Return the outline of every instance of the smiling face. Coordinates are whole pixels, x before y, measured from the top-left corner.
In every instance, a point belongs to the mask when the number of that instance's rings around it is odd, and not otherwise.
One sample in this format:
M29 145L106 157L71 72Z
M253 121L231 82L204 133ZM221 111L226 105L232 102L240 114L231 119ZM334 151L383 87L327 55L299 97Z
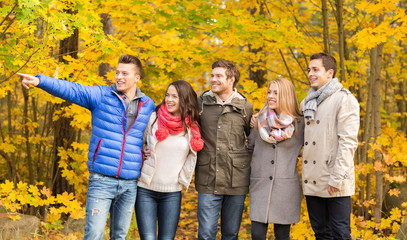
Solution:
M121 92L126 95L129 99L133 99L136 93L137 85L137 83L140 79L140 75L137 71L135 65L130 63L129 64L125 63L120 63L117 65L115 78L116 86L117 90Z
M171 85L170 85L167 90L165 97L165 103L168 110L173 116L180 116L181 114L180 106L179 105L179 96L177 91L175 87Z
M212 88L212 92L216 93L222 100L226 100L233 92L233 87L234 79L233 77L229 78L227 78L226 73L226 68L217 67L212 70L212 71L210 79L211 86Z
M273 110L278 114L279 114L278 99L278 87L276 83L271 83L268 89L267 96L267 98L268 108Z
M310 61L308 71L308 78L310 82L311 87L317 90L323 86L331 80L333 76L334 70L332 69L326 71L325 67L323 66L322 59L315 59Z

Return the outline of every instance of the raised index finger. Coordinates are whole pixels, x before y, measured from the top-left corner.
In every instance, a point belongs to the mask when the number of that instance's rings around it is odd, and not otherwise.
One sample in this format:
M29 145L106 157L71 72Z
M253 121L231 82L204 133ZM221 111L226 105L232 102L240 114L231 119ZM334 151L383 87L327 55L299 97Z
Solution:
M19 73L15 73L18 75L25 78L32 78L32 76L28 74Z

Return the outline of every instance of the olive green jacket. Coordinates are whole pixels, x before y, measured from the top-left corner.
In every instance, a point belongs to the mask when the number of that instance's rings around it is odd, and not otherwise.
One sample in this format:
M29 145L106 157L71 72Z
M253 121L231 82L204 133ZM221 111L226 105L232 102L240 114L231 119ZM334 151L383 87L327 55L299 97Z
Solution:
M253 106L243 95L239 94L228 103L222 104L218 103L212 91L205 91L198 99L200 113L200 117L199 121L201 129L202 137L205 143L204 148L198 154L195 176L195 183L197 191L201 193L228 195L243 195L248 193L250 178L250 163L249 154L245 142L246 137L250 132L250 119L253 113Z

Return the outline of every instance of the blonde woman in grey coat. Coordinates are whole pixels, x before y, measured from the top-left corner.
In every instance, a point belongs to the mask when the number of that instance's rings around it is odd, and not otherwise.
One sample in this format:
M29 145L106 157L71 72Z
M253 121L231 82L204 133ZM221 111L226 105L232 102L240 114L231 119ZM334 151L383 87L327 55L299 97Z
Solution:
M304 122L298 107L297 99L294 87L288 79L280 78L270 82L269 84L266 102L264 106L257 115L256 123L249 136L249 151L253 152L252 159L252 165L250 181L250 218L252 222L251 232L253 240L266 239L268 224L273 222L274 226L275 240L281 240L290 239L290 228L293 223L299 222L300 218L301 198L301 188L300 181L296 166L298 156L303 145Z

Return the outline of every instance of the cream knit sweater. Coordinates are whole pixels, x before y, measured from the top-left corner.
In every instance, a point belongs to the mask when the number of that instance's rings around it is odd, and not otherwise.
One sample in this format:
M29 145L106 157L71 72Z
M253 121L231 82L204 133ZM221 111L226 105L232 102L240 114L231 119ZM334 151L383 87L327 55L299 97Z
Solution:
M156 117L155 111L151 116L145 132L145 136L147 139L147 144L149 147L151 152L151 156L145 160L138 181L138 186L147 189L160 192L172 192L181 191L183 184L187 189L190 184L195 167L197 155L196 151L191 149L190 142L192 135L189 129L187 134L182 133L175 135L169 135L163 142L158 142L155 136L155 132L157 129L157 123L155 123L151 129L151 125L154 121Z

